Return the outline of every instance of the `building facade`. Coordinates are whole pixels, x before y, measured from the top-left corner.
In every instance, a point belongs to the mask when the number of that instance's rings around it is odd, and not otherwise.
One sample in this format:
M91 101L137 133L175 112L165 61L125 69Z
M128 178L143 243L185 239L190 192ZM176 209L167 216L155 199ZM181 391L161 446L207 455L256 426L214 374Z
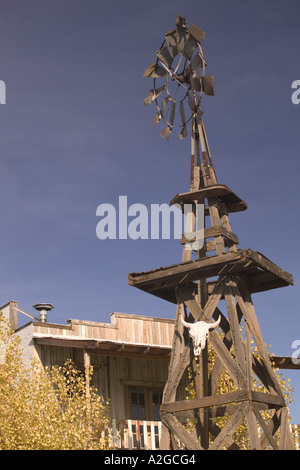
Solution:
M16 322L17 302L9 302L0 309L14 326L16 334L20 337L25 363L29 364L32 359L37 359L43 366L62 365L70 358L83 373L90 363L93 367L92 386L96 387L105 400L110 400L113 420L114 443L116 447L154 449L159 447L159 438L161 427L159 413L164 385L167 379L170 354L173 337L174 320L152 317L119 313L111 313L110 323L104 323L70 319L66 325L51 323L47 321L32 321L18 328ZM185 398L186 377L182 382L179 399Z

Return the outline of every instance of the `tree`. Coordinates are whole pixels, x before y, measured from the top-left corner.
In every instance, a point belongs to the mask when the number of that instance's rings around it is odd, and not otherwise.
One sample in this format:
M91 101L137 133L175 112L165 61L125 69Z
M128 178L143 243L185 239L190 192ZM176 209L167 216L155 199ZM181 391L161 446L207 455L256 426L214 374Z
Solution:
M14 333L0 312L0 450L87 450L110 449L111 421L109 403L105 402L94 387L88 387L85 378L69 359L63 367L54 366L46 369L34 361L30 367L25 367L23 361L19 338ZM92 367L89 372L90 380L92 376Z

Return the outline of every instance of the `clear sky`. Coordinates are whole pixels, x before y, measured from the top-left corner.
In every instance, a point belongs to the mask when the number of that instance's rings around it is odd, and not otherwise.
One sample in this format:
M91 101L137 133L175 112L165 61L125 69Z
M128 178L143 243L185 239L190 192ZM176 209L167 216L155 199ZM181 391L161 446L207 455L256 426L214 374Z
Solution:
M241 248L249 248L262 253L294 276L295 286L253 295L254 302L265 340L275 354L291 356L293 341L300 340L299 315L299 144L300 106L292 103L292 82L300 79L299 56L300 51L299 0L165 0L146 2L133 0L0 0L0 79L6 83L6 105L0 105L0 232L1 254L0 304L16 299L21 309L34 314L33 303L50 302L55 306L48 319L61 324L72 318L109 322L112 311L174 318L176 307L127 285L128 272L148 270L176 263L181 260L181 248L178 240L99 240L96 235L96 208L103 203L118 205L119 195L126 195L130 204L168 203L178 192L188 191L189 185L190 139L178 141L175 135L167 143L159 135L160 129L153 127L154 108L144 106L143 100L153 82L143 77L143 72L155 59L155 52L163 42L165 32L175 27L175 17L179 14L205 31L207 35L202 45L207 63L207 74L215 76L215 96L203 98L204 121L219 181L228 186L248 203L248 211L231 215L232 230L238 234ZM295 389L292 411L293 422L300 423L300 371L285 372Z

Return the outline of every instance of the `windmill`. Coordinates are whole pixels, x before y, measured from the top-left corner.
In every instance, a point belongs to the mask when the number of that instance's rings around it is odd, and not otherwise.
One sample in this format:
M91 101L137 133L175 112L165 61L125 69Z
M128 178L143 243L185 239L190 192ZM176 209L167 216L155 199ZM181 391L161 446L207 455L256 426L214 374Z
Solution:
M164 390L161 412L161 419L164 425L161 448L201 450L240 449L235 437L238 426L243 423L246 427L249 447L253 449L294 449L288 422L288 412L282 389L273 368L263 338L252 300L253 293L293 285L293 277L263 255L250 249L238 249L239 239L231 229L229 213L247 210L247 204L225 185L218 183L200 109L202 94L213 95L213 77L205 75L206 64L201 45L206 34L194 25L188 27L184 18L176 16L176 28L166 34L163 44L156 53L156 60L147 69L144 75L153 79L153 87L148 93L144 101L146 105L155 104L157 111L154 118L154 124L164 123L161 134L167 141L178 127L179 139L186 138L191 128L191 174L189 191L177 194L169 204L178 204L183 208L185 204L203 204L205 217L204 244L197 244L197 222L195 209L189 222L194 236L192 242L183 235L181 241L183 249L181 262L174 265L128 275L129 284L168 301L176 304L176 317L168 377ZM196 397L191 399L178 399L178 387L188 367L192 375ZM232 390L222 394L218 390L218 385L224 369L230 378ZM262 384L260 391L253 390L253 376ZM212 348L215 358L213 364L209 362L208 345ZM226 417L222 424L218 421L219 417ZM186 424L192 421L194 425L189 428Z
M145 72L144 76L153 78L153 87L148 93L144 101L146 105L151 104L154 100L158 111L153 120L154 125L162 120L167 126L161 131L161 136L167 140L174 128L181 127L178 138L183 139L188 136L187 125L191 120L194 124L197 117L201 120L200 104L203 92L209 95L214 95L213 88L213 81L214 77L205 75L205 69L206 63L203 54L201 43L205 36L205 33L192 24L188 29L184 18L177 16L176 24L177 28L165 34L165 39L159 50L156 53L157 60L149 66ZM180 120L176 122L176 110L179 110Z

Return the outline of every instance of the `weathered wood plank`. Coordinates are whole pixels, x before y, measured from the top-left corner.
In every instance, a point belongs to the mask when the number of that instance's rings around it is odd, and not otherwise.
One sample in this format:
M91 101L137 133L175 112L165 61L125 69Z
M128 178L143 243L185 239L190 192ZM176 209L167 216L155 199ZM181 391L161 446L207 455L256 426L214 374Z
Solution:
M218 384L224 367L222 362L219 357L217 357L213 366L209 380L210 387L211 391L211 394L214 394L216 390ZM221 315L221 321L220 325L224 333L225 333L223 341L224 344L229 351L232 345L232 336L229 323L221 311L217 307L214 314L214 318L216 321L217 316ZM240 324L242 317L242 313L238 310L238 320Z
M250 407L249 411L246 417L250 441L250 445L252 450L261 450L260 447L260 442L257 425L256 418L256 417L253 411L252 407Z
M163 394L163 403L175 400L176 390L184 372L190 361L190 349L187 345L188 339L184 331L183 325L180 319L180 315L185 318L185 309L184 304L180 303L177 306L175 322L171 355L169 367L168 377Z
M180 440L186 447L187 449L192 450L204 450L202 446L193 438L177 419L176 417L171 414L165 414L161 416L162 421Z
M213 443L208 450L220 450L223 448L227 448L231 440L233 434L236 429L248 413L250 406L248 403L243 403L235 413L231 419L224 427L216 438Z
M292 437L288 421L288 411L286 407L281 409L280 422L280 442L279 444L280 450L295 450L295 446Z
M255 391L248 392L251 394L251 400L254 402L262 403L270 405L276 407L284 407L286 406L285 401L283 397L274 395L270 393L259 392Z
M182 412L199 408L204 408L248 401L268 405L269 408L275 408L284 407L285 404L280 397L267 393L250 391L248 390L239 390L237 391L223 394L185 400L171 402L161 405L161 413L171 413Z
M218 209L216 205L216 198L208 198L208 206L212 227L208 228L204 230L204 239L211 237L214 237L216 248L217 255L221 255L226 252L224 239L221 232L222 228L221 226L220 217Z
M149 272L137 273L133 273L129 274L129 282L131 285L135 285L152 282L156 280L162 280L166 281L170 278L174 277L176 278L189 275L195 278L193 279L206 278L210 272L215 273L211 275L218 275L219 270L224 268L226 265L234 263L235 264L241 261L244 265L245 257L239 252L237 253L228 253L218 256L219 255L204 258L204 259L195 260L157 269Z
M191 202L193 200L197 200L201 198L216 197L222 201L226 206L228 212L242 211L247 209L247 204L243 201L230 190L227 186L223 185L212 185L214 186L209 186L196 191L185 193L178 194L174 197L170 203L170 205L177 204L183 204Z
M186 400L163 404L161 407L161 413L171 413L184 411L191 410L199 408L205 408L213 406L217 406L227 404L249 400L249 395L247 391L243 390L211 396Z
M280 425L280 410L276 410L273 416L269 421L269 422L265 424L268 434L274 435L278 429ZM260 439L261 449L265 449L269 442L269 440L266 433L265 432L261 435ZM257 407L256 403L254 407Z
M251 292L258 292L289 285L293 285L293 276L279 268L273 263L269 261L266 262L264 257L255 253L251 250L237 250L239 251L226 253L219 255L210 256L196 260L186 262L171 266L160 268L149 272L137 273L132 273L128 275L128 280L129 284L170 301L173 301L174 296L174 292L168 292L168 289L173 288L182 283L192 282L199 279L207 279L211 277L242 272L247 277ZM267 274L267 282L263 277Z
M271 362L273 363L275 367L277 367L281 369L300 369L300 363L293 362L293 358L292 357L272 356L271 358Z
M242 286L244 298L241 295L237 283L232 288L233 292L242 311L254 340L261 358L263 361L266 371L274 385L277 394L283 399L283 393L280 385L272 367L270 361L260 328L248 289L244 282Z
M270 429L267 425L260 412L256 405L257 404L253 404L253 411L258 421L258 422L262 428L264 435L275 450L279 450L277 443L274 438ZM264 441L261 439L259 439L259 447L257 447L257 449L261 449L261 443Z
M222 430L217 424L211 421L209 423L209 430L211 434L215 437L216 437L219 435ZM240 448L232 439L228 440L227 446L227 450L240 450ZM241 405L237 406L233 414L236 412L236 411L240 406Z
M239 387L241 383L245 383L245 377L242 371L237 372L237 365L235 361L232 357L230 353L216 331L211 331L209 335L209 340L212 346L223 365L230 375L236 386Z
M284 279L287 283L288 284L292 285L294 284L293 277L291 274L285 271L273 262L267 258L262 254L258 252L248 249L249 257L262 269L268 272L272 273L279 278Z
M184 286L178 288L176 293L178 301L183 302L187 307L190 311L196 321L209 321L213 315L222 296L224 291L224 287L226 279L221 277L219 281L215 284L214 288L205 304L204 308L200 307L200 306L196 299L195 291L193 288Z
M237 313L234 296L230 285L227 285L224 292L226 305L228 314L231 331L232 338L235 354L235 360L236 358L238 372L242 370L244 377L244 381L246 376L246 361L240 328L240 324ZM240 388L247 388L246 382L242 383ZM239 380L243 380L242 378Z

